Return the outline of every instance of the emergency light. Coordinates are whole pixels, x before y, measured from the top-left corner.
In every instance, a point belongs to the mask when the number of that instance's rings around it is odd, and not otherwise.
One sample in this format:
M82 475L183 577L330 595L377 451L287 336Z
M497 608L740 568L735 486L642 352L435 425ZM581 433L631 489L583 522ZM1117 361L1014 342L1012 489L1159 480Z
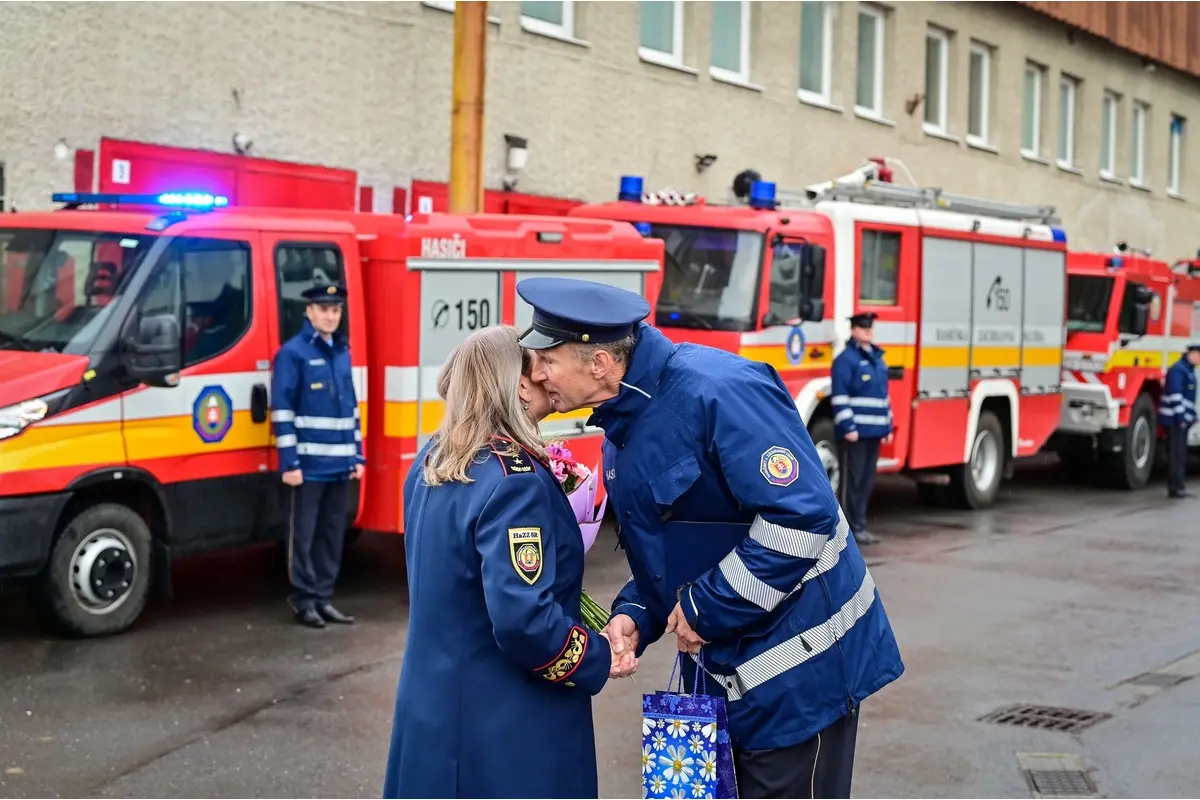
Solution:
M1067 237L1065 231L1059 227L1051 227L1052 239L1055 242L1067 242Z
M644 182L642 177L638 176L621 176L618 198L621 201L638 202L639 204L642 200Z
M90 193L57 193L52 195L52 201L71 205L100 204L156 206L197 209L201 210L227 207L229 203L228 197L204 192L168 192L156 194Z
M748 203L751 208L773 210L776 208L776 185L774 182L762 181L755 181L751 186Z

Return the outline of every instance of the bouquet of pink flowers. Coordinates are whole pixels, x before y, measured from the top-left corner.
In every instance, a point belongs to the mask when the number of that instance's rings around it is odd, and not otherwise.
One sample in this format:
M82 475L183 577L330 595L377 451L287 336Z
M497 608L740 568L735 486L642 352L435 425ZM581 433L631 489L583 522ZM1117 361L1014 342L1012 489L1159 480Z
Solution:
M573 459L573 455L563 441L549 443L546 449L552 471L564 489L581 529L585 553L594 543L606 509L607 495L598 509L594 506L598 480L599 465L591 470ZM581 599L581 609L583 622L594 630L601 631L608 622L609 614L584 592Z

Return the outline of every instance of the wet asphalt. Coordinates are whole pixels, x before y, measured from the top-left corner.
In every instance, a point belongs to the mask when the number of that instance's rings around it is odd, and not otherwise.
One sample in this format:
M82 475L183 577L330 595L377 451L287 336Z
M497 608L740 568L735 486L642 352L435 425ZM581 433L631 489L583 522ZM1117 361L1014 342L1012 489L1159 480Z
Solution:
M1122 682L1200 651L1200 499L1167 502L1161 476L1142 492L1104 491L1062 474L1052 460L1023 466L992 510L971 513L923 506L907 480L882 479L872 505L872 530L886 539L865 551L907 665L906 675L863 705L853 794L857 797L1032 797L1016 754L1030 751L1078 756L1100 796L1188 797L1200 790L1200 679L1200 655L1169 668L1183 678L1173 686L1134 688ZM133 630L105 640L63 641L41 631L18 592L0 593L0 797L378 797L406 631L406 588L401 540L368 533L347 556L337 604L359 618L357 626L311 631L293 624L285 603L284 565L277 550L268 546L191 559L175 565L175 601L153 603ZM602 797L640 797L640 693L665 687L674 647L663 641L648 651L636 681L617 681L594 701ZM1107 713L1110 717L1077 734L981 722L978 717L1020 702ZM602 602L612 597L629 574L609 530L589 555L585 587ZM514 765L553 757L553 730L514 742Z

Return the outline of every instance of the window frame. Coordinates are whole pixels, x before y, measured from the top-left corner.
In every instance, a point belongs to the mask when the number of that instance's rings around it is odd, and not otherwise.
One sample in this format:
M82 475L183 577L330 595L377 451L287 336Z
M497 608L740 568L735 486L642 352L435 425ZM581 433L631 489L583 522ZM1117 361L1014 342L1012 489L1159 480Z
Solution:
M309 249L328 248L334 250L337 256L340 273L340 283L345 287L347 279L346 268L347 260L342 248L336 241L325 239L293 239L281 238L274 242L272 249L271 266L274 276L277 313L277 330L281 346L295 336L298 331L285 335L284 326L285 322L283 286L287 283L282 273L279 258L280 250L287 248L302 248ZM349 303L345 303L342 319L338 331L348 337L350 333L350 314Z
M857 77L861 68L861 54L856 45L855 92L854 102L856 113L878 119L883 119L883 107L884 45L886 34L886 14L882 9L868 4L860 4L857 9L856 24L856 44L858 31L864 15L875 19L875 39L873 43L874 57L872 106L864 106L859 103Z
M922 127L926 133L948 135L948 111L947 106L949 94L950 32L930 24L926 29L925 42L925 62L926 66L925 87L926 97L925 97ZM929 49L931 42L937 42L939 48L938 67L939 72L937 89L938 111L939 120L932 122L925 118L929 112L929 99L930 77L928 73Z
M1149 104L1135 99L1131 113L1131 159L1130 184L1136 186L1144 186L1145 176L1146 134L1146 123L1149 113Z
M821 73L820 78L821 89L819 93L803 88L803 56L801 56L798 96L801 100L826 105L832 104L833 24L834 8L828 0L805 0L801 5L801 48L803 48L803 10L807 2L811 2L820 8L821 18L821 38L822 50L820 64Z
M661 2L671 2L673 9L672 42L672 52L668 53L641 44L641 22L640 13L642 6L639 1L639 38L638 53L641 60L652 63L670 67L682 67L684 58L684 37L683 33L684 13L683 0L657 0Z
M1076 120L1079 98L1079 89L1081 85L1081 80L1063 72L1060 76L1059 118L1059 132L1057 160L1058 166L1069 169L1076 169ZM1068 113L1064 121L1063 116L1063 101L1064 95L1069 95L1069 101L1066 106ZM1064 141L1068 150L1064 158Z
M990 91L992 48L984 43L973 40L970 44L968 56L968 98L966 138L969 143L979 145L988 145L990 136ZM974 89L971 84L970 60L973 55L981 55L980 96L979 100L981 133L975 134L971 132L970 98Z
M1186 118L1172 112L1170 116L1169 130L1168 169L1167 192L1178 197L1181 193L1183 158L1183 137L1185 133Z
M1034 62L1026 60L1023 75L1022 97L1023 111L1024 105L1025 78L1030 74L1034 75L1033 90L1034 96L1031 106L1033 110L1033 117L1031 130L1033 139L1031 147L1027 146L1024 140L1025 119L1022 119L1021 148L1022 154L1031 158L1040 159L1042 142L1041 137L1042 123L1041 114L1043 103L1043 90L1047 73L1046 68Z
M1112 179L1116 177L1117 131L1119 115L1120 94L1106 88L1102 95L1101 101L1100 162L1099 173L1101 177ZM1105 152L1104 141L1106 126L1108 130L1108 152Z
M740 21L739 42L739 71L734 72L712 64L713 56L712 42L715 37L710 31L710 42L709 69L710 75L714 78L728 82L741 83L748 83L750 79L751 62L750 53L750 36L751 4L749 0L733 0L739 4Z
M562 3L562 17L563 21L560 25L527 15L521 9L520 18L520 24L523 30L552 37L575 40L575 24L573 0L550 0Z

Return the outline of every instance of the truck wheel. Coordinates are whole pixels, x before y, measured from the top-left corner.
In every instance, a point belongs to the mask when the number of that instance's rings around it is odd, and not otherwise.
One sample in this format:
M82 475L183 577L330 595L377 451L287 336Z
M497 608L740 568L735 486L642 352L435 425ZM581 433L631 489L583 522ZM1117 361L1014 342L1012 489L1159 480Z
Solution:
M832 420L826 417L822 417L813 421L809 432L827 476L836 496L840 490L840 464L838 456L838 449L834 434L834 425Z
M48 563L34 586L35 604L49 623L70 636L83 637L106 636L124 631L137 619L146 604L150 585L152 536L146 522L129 507L112 503L103 503L85 509L68 521L53 546Z
M1156 436L1155 406L1147 394L1140 394L1130 414L1130 423L1123 433L1121 452L1106 454L1103 469L1108 482L1114 487L1127 490L1141 489L1147 485L1154 463Z
M970 452L969 460L951 473L951 493L956 505L962 508L977 509L990 507L997 496L1004 469L1004 436L999 420L993 412L985 410L981 413Z

